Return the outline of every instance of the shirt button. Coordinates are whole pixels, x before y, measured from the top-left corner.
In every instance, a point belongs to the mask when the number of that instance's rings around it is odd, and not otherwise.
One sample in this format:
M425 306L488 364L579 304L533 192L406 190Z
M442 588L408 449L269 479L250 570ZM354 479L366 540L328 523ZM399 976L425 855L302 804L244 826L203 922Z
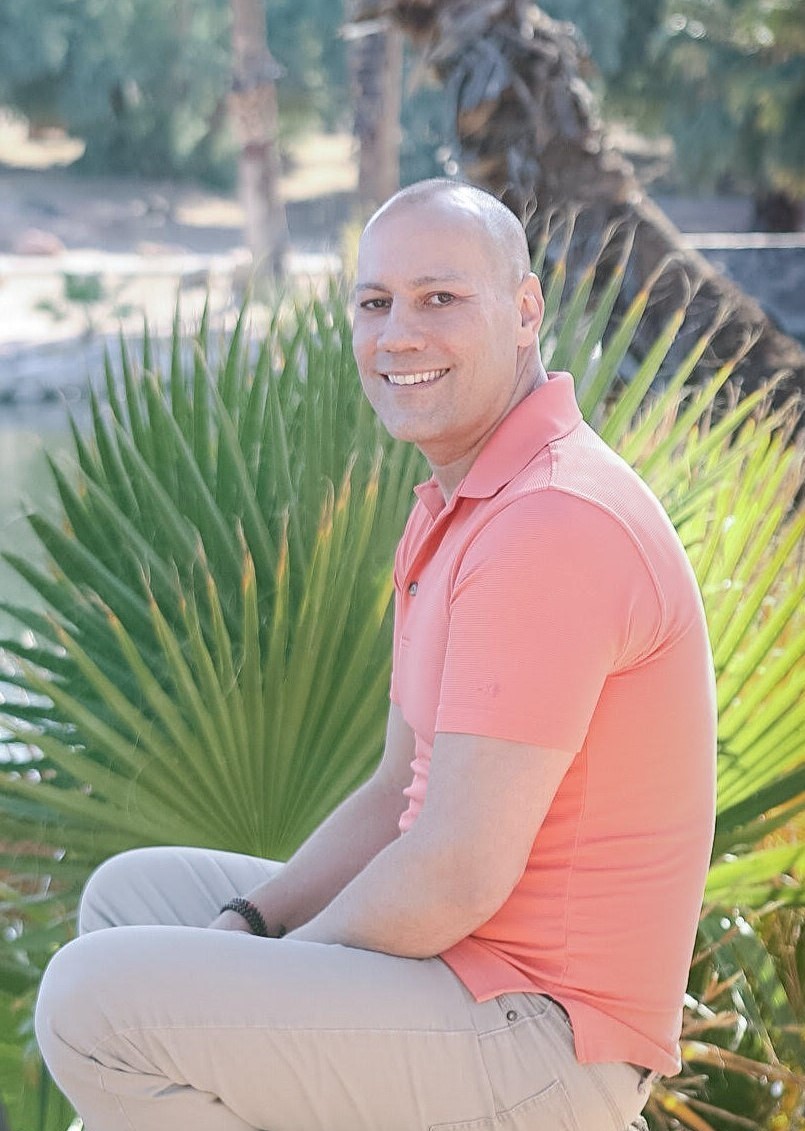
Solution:
M518 1020L518 1013L513 1010L508 1010L506 1016L508 1021L512 1022Z
M408 588L408 592L410 596L415 596L418 590L418 581L412 581Z

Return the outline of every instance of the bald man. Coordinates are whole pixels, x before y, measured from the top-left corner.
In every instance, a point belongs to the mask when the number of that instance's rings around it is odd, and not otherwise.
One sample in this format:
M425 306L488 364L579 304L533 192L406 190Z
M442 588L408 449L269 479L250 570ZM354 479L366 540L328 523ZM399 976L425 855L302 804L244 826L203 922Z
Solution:
M543 302L521 225L496 199L466 185L437 179L408 187L375 213L361 239L355 297L354 348L364 392L391 435L417 445L431 465L396 553L393 670L385 751L373 776L337 809L287 864L197 849L147 849L115 857L94 873L80 905L80 937L57 954L44 977L37 1010L37 1034L46 1062L91 1131L247 1131L622 1131L640 1114L655 1075L678 1072L682 1003L712 839L715 725L712 667L697 585L671 524L644 484L581 420L570 374L546 374L538 351Z

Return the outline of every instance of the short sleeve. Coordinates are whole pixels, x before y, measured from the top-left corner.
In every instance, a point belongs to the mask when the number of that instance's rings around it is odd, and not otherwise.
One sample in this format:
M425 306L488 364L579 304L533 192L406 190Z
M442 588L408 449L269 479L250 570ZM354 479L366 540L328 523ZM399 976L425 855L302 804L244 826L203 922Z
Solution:
M400 695L397 677L397 658L399 654L401 627L401 619L399 590L395 578L394 601L393 634L392 663L390 681L389 695L390 701L398 705L400 704Z
M450 601L448 641L435 730L486 735L574 752L581 748L605 680L647 657L661 627L661 608L653 577L638 543L620 519L597 505L560 490L549 489L515 499L489 521L468 546L456 570Z

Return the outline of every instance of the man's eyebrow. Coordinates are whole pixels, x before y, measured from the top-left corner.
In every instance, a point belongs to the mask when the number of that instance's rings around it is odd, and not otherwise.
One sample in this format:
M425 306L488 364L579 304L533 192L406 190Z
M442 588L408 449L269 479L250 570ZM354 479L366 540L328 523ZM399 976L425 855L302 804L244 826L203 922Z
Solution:
M416 287L428 285L461 281L462 277L459 273L453 272L445 272L437 275L426 275L418 277L412 280L412 285Z
M423 275L410 280L410 285L416 288L424 286L462 281L462 276L454 272L446 272L438 275ZM367 281L357 283L355 287L355 291L374 290L388 292L388 288L385 284L378 282Z

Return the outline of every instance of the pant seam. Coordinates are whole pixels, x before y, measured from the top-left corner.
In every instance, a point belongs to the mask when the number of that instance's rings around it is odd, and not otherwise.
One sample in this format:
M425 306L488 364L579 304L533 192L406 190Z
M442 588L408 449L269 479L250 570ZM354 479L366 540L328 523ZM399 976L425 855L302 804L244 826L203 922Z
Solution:
M132 1026L118 1030L101 1038L88 1051L86 1055L91 1058L106 1045L120 1038L128 1039L131 1034L154 1034L162 1032L199 1031L239 1031L314 1034L342 1034L403 1035L440 1038L445 1037L472 1036L478 1038L477 1032L473 1028L450 1029L430 1029L379 1027L337 1027L274 1025L243 1022L234 1024L202 1023L192 1023Z
M612 1118L614 1131L620 1131L624 1117L594 1063L590 1063L586 1067L593 1083L599 1094L605 1102L610 1112ZM639 1092L639 1081L637 1091Z
M100 1091L110 1097L116 1105L120 1115L130 1129L130 1131L136 1131L134 1125L125 1110L119 1096L115 1093L108 1090L105 1083L103 1075L103 1067L96 1059L95 1063L99 1086Z

